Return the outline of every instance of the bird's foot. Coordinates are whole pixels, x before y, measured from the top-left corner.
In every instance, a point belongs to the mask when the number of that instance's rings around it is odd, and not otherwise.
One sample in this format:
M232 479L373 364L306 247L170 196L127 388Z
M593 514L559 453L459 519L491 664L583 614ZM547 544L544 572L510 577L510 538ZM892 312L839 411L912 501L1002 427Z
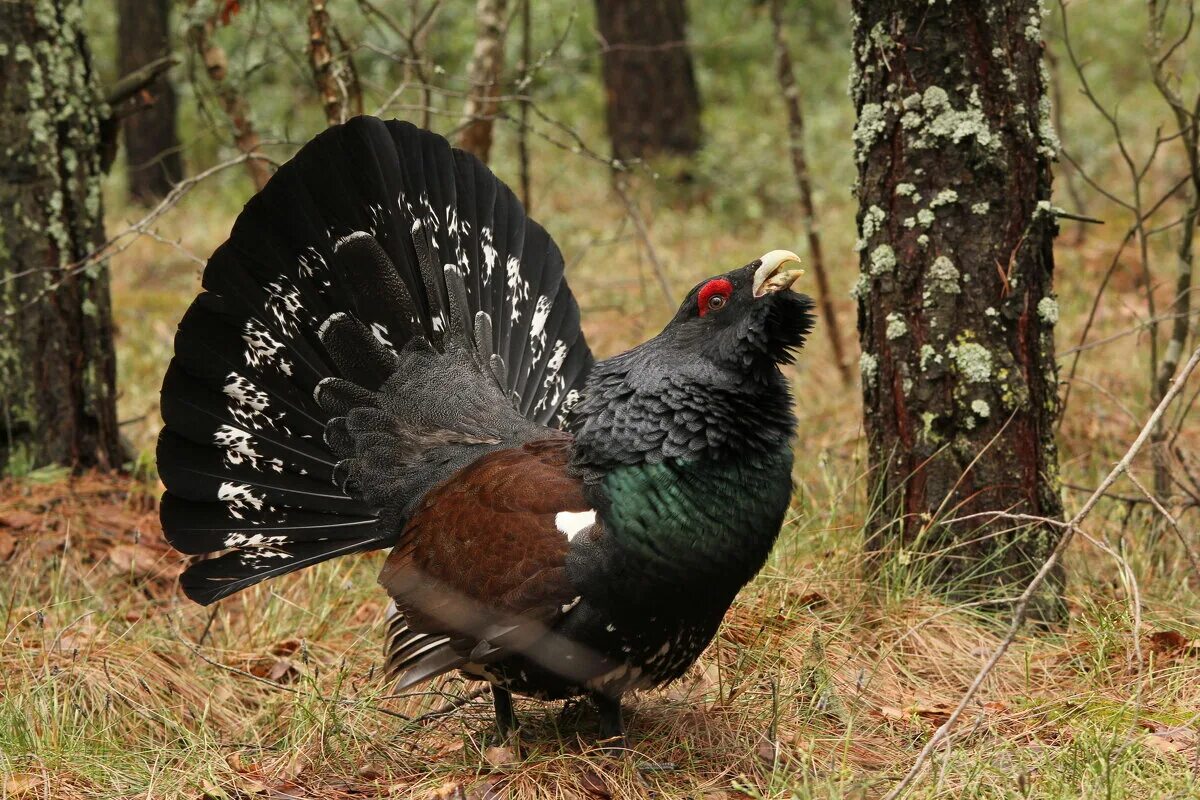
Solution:
M600 730L598 743L606 754L612 756L618 756L627 751L627 744L624 730L620 698L597 693L593 694L591 698L599 713Z

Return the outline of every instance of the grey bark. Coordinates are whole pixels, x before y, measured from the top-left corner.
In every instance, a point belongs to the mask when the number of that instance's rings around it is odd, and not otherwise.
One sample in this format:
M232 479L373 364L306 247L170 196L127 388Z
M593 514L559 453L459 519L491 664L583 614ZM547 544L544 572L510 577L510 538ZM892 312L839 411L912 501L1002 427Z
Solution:
M1058 147L1051 124L1037 0L936 4L889 0L855 0L853 99L859 116L854 134L859 170L860 277L857 286L865 428L868 440L873 510L867 526L867 550L924 568L928 580L959 595L1012 594L1031 579L1059 539L1061 531L1046 523L1021 526L985 517L955 523L946 520L992 510L1061 518L1054 425L1059 407L1053 337L1058 311L1051 290L1056 219L1050 203L1051 163ZM1045 619L1061 614L1058 572L1034 610Z
M0 216L0 472L28 469L52 463L75 466L120 467L122 459L115 409L115 369L107 265L86 261L103 239L100 156L100 119L104 113L82 27L82 9L79 0L20 0L0 3L0 137L0 207L6 211Z

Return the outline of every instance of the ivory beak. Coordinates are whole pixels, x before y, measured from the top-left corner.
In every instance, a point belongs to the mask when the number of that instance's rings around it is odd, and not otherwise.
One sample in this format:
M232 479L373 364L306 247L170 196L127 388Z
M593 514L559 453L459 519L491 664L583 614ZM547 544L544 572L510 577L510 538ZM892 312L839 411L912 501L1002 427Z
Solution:
M753 293L756 298L760 298L766 295L788 289L800 277L804 274L804 270L799 268L802 259L794 253L786 250L772 250L760 258L761 264L755 271L753 281ZM784 264L795 263L797 267L789 269L784 269Z

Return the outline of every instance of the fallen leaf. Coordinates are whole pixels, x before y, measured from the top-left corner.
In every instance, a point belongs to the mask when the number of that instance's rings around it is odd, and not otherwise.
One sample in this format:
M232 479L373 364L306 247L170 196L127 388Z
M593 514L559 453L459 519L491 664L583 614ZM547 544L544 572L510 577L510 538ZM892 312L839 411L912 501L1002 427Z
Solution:
M756 748L756 754L763 762L769 765L774 765L779 757L779 749L778 742L764 737L759 742Z
M1146 636L1148 647L1151 651L1159 655L1169 655L1185 649L1189 643L1185 635L1173 630L1163 630L1154 632Z
M598 800L609 800L612 796L611 792L601 775L594 770L589 768L584 768L580 774L580 782L582 787L589 797L598 798Z
M13 773L4 779L3 785L6 796L10 798L20 797L36 790L42 785L43 779L41 775L28 773Z
M372 765L367 765L359 769L358 776L364 780L373 781L378 781L385 777L385 772L379 767Z
M300 676L300 672L295 663L286 659L261 660L251 665L248 671L254 676L282 684L290 683Z
M0 530L0 562L5 561L12 555L15 549L15 539L11 534L4 530Z
M273 645L270 649L271 654L279 657L292 655L300 649L302 643L300 639L296 638L291 638L279 642Z
M365 624L376 619L379 613L379 604L373 601L364 601L356 610L352 616L353 621L357 624Z
M123 572L127 572L137 578L151 576L155 574L158 562L158 558L156 554L140 546L124 544L112 547L108 553L109 560Z
M484 757L488 764L495 768L499 768L515 764L518 760L516 752L513 748L505 746L493 746L487 748L484 752Z
M796 605L801 608L812 609L813 610L827 606L829 603L828 599L820 593L815 591L810 591L798 597L795 601Z
M430 800L466 800L466 794L461 784L449 780L429 796Z
M1198 745L1197 734L1194 730L1186 727L1170 727L1152 721L1145 723L1151 732L1142 739L1142 743L1149 749L1162 754L1192 754Z
M40 522L41 516L30 512L16 510L18 511L11 511L0 514L0 528L7 528L15 530L21 530L33 527Z

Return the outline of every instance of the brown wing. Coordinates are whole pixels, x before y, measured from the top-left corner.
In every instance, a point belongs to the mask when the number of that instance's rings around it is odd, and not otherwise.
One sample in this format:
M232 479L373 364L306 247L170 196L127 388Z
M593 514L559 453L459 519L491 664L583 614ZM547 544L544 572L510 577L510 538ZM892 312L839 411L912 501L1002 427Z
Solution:
M428 494L404 530L398 545L381 571L380 582L395 601L399 613L389 634L388 671L398 676L400 689L469 662L484 662L536 640L577 598L564 572L569 539L555 524L559 512L588 512L580 481L566 473L571 439L563 434L485 455Z

